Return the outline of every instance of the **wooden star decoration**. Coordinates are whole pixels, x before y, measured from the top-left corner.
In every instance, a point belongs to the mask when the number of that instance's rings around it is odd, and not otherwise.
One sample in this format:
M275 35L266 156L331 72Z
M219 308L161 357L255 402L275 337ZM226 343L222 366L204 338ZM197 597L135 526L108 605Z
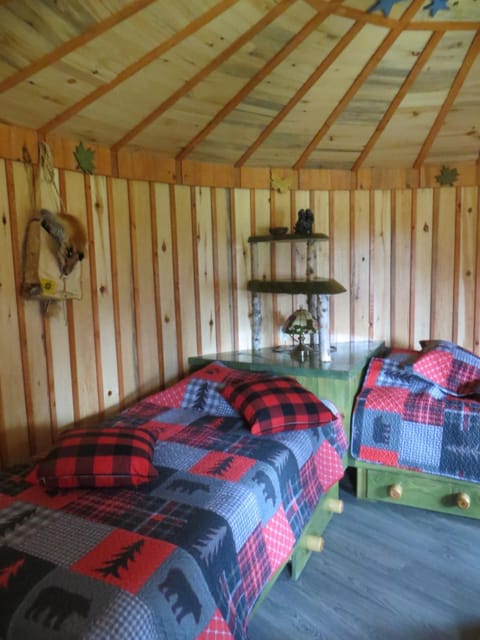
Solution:
M371 13L375 11L381 10L386 18L388 17L394 4L403 1L401 0L377 0L377 2L368 9L366 13Z
M292 186L293 176L287 176L283 178L277 173L272 171L271 178L271 188L281 193L286 193Z
M456 168L449 168L443 165L440 172L435 178L438 183L442 186L453 186L458 178L458 172Z
M447 11L451 9L447 6L447 4L448 0L432 0L431 3L422 8L425 10L429 10L432 17L440 10L445 10Z
M77 168L81 169L84 173L88 174L92 174L95 169L95 165L94 161L95 157L95 151L90 148L85 148L82 141L75 147L74 156L77 162Z

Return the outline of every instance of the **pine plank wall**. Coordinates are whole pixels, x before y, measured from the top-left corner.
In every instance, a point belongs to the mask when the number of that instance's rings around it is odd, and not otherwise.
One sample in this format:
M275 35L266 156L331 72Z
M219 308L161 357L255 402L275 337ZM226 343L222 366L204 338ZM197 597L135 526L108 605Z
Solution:
M310 207L315 213L314 231L327 233L330 239L318 247L318 276L332 276L346 287L348 292L331 298L331 341L381 339L396 346L417 348L419 339L444 337L480 354L480 226L479 167L463 167L456 187L439 187L434 178L437 170L418 172L301 172L283 171L292 181L292 188L283 193L270 189L270 171L207 167L184 163L181 167L134 156L115 159L99 152L96 175L87 177L73 167L68 145L53 141L56 186L35 182L35 149L28 137L0 130L0 205L2 222L0 236L0 463L2 467L26 460L31 455L45 450L62 427L89 421L98 414L112 411L179 378L188 370L187 360L190 355L250 347L250 299L245 287L250 273L249 235L268 232L270 225L292 227L300 208ZM35 204L58 210L59 195L67 210L80 217L88 230L89 248L82 266L83 299L56 304L45 315L38 302L21 297L22 249L26 227ZM305 246L282 243L261 248L260 264L263 277L302 277L305 271ZM306 301L288 296L263 297L263 346L288 342L279 329L287 314ZM20 156L29 147L31 163Z

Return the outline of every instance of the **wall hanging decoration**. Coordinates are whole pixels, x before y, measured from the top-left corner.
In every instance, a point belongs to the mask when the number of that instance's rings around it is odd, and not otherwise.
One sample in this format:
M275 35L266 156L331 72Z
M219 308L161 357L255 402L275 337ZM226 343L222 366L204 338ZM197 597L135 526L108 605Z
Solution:
M293 175L287 175L286 177L282 177L279 172L272 170L271 175L271 189L276 191L280 193L285 193L292 188L293 180Z
M433 1L429 4L423 7L424 10L429 10L430 14L432 17L440 10L444 10L449 11L450 9L447 4L448 0L431 0Z
M388 17L394 4L395 4L404 0L379 0L367 10L367 13L371 13L378 10L382 11L385 17Z
M55 214L43 208L40 213L33 216L28 224L24 250L24 264L22 290L27 297L50 301L81 298L81 271L78 264L83 259L86 248L87 240L85 231L79 220L70 214Z
M85 255L87 244L87 235L83 225L79 219L70 213L66 213L55 179L55 170L52 153L47 143L41 141L39 145L39 161L35 192L32 196L32 208L34 213L28 224L24 243L22 292L26 297L48 302L82 298L80 264ZM41 206L41 201L51 203L46 206ZM58 209L58 214L51 210Z
M458 178L458 170L455 168L451 168L444 166L442 166L440 173L435 177L436 181L442 186L454 186L454 184Z
M86 174L92 175L95 170L95 152L93 149L84 147L83 142L80 142L76 147L74 152L74 156L77 162L77 168L82 170Z

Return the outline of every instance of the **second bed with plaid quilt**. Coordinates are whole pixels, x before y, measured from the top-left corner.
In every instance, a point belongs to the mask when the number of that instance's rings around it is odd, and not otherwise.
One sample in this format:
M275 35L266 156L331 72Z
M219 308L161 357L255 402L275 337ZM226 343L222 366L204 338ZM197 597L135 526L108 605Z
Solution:
M105 421L102 438L94 444L81 433L61 441L62 456L33 473L23 468L0 474L0 638L123 640L245 638L249 614L267 582L287 560L322 495L343 476L342 458L346 445L339 419L334 419L319 426L254 436L244 421L218 392L218 383L210 383L205 375L193 376ZM135 431L132 453L126 456L122 429ZM95 465L102 469L101 487L82 488L81 482L90 482L98 471ZM116 464L107 463L113 449L122 452ZM133 486L122 486L126 475L133 477ZM89 466L85 461L94 450L96 462ZM71 477L84 478L75 489ZM144 456L153 445L151 464ZM34 480L44 474L45 487Z
M394 351L382 358L376 357L371 360L353 412L351 450L352 456L361 461L433 474L479 483L480 477L480 357L456 345L443 341L423 341L421 351Z

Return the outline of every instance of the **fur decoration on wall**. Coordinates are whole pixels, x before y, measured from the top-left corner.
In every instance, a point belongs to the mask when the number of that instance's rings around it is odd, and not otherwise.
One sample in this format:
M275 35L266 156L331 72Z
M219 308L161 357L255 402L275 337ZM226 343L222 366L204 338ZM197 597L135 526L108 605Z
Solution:
M56 214L43 208L38 215L33 216L29 223L25 240L23 286L23 293L29 297L34 297L52 300L58 300L72 298L81 299L81 272L79 264L85 255L87 243L87 237L83 226L77 218L70 214Z

